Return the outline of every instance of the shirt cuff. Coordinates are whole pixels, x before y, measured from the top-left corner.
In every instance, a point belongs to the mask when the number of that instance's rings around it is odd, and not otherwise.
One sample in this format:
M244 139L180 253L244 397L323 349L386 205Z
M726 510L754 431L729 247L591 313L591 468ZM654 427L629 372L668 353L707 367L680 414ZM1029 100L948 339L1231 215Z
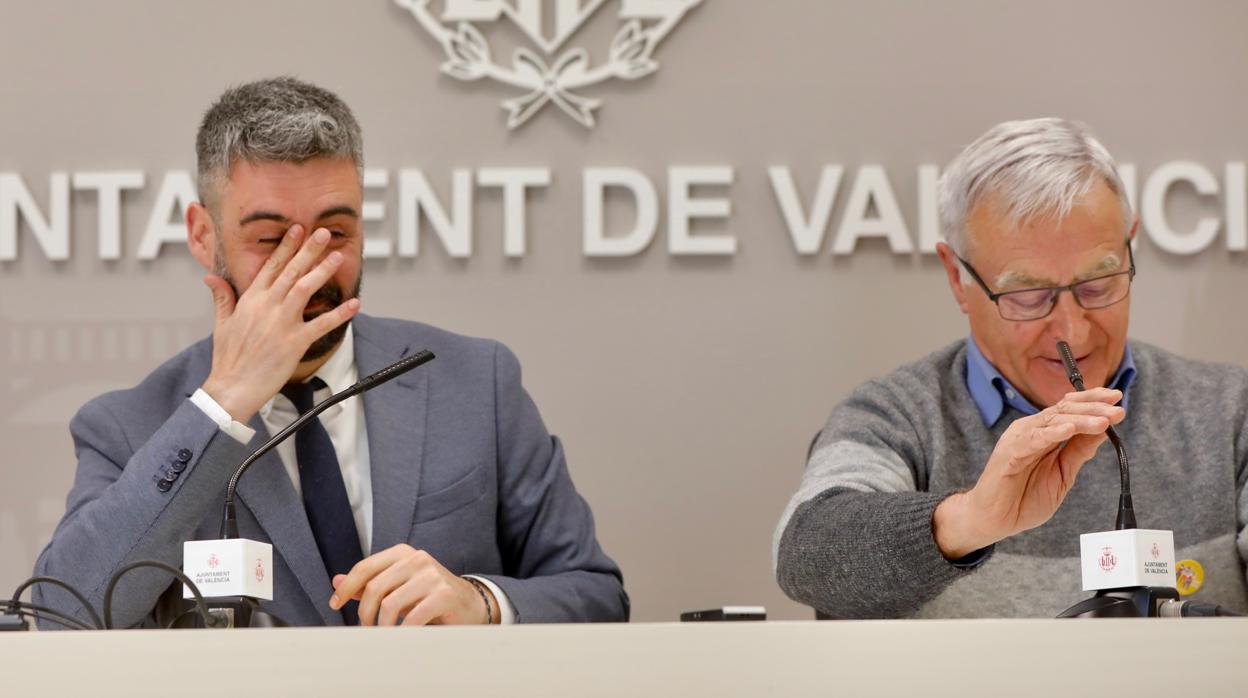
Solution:
M956 568L964 570L969 570L977 568L991 556L995 549L995 544L976 550L960 558L949 561Z
M479 581L489 589L495 598L499 608L499 624L514 624L516 616L515 610L510 600L500 587L488 579L475 575L464 575L465 577Z
M254 429L233 419L231 415L201 388L190 397L190 401L218 425L219 429L227 434L240 443L245 445L250 442L256 433Z

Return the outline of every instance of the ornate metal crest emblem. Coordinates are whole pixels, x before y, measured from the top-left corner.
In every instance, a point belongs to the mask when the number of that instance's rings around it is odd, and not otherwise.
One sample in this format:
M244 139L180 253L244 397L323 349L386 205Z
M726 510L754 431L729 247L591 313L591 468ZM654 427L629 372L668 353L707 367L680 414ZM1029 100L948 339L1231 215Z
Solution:
M588 129L596 125L594 111L602 106L602 100L583 96L576 91L614 79L636 80L654 73L660 66L652 57L656 48L690 10L703 0L611 0L619 3L618 17L623 23L612 39L604 62L594 65L587 50L581 46L564 50L565 45L589 19L609 4L607 0L443 0L440 16L431 9L431 0L395 0L396 4L410 12L420 25L442 45L448 59L441 66L442 72L464 81L487 79L523 90L523 95L503 101L502 106L508 111L507 127L514 130L551 103ZM489 43L475 24L503 21L512 21L537 48L517 47L509 63L495 59Z

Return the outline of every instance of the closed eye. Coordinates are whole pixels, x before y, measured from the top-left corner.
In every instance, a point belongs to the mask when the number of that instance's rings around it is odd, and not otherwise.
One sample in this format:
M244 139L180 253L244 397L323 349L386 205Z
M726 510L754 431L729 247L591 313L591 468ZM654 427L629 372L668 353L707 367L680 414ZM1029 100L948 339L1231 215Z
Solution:
M1116 287L1120 285L1120 281L1116 278L1112 277L1111 278L1099 279L1090 281L1077 285L1076 288L1080 297L1089 300L1095 300L1110 294L1116 291Z

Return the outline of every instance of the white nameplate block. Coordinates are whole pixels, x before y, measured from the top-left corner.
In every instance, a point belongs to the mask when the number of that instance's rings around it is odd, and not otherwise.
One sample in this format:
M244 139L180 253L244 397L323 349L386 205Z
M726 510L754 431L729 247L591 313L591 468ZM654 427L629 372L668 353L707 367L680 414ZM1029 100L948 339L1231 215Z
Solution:
M270 544L244 539L192 541L184 543L183 571L196 585L203 596L209 598L220 597L245 596L263 600L273 600L273 579L272 548ZM194 598L189 588L184 585L184 599Z
M1143 586L1174 588L1176 583L1175 557L1172 530L1129 529L1085 534L1080 536L1083 591Z

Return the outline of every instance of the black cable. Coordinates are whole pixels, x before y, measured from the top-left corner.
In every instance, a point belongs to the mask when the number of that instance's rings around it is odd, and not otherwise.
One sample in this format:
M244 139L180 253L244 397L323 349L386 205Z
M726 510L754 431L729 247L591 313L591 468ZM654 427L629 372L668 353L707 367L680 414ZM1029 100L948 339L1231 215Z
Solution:
M1241 617L1245 615L1219 605L1208 603L1188 602L1183 608L1183 615L1189 617Z
M92 630L96 629L79 619L47 607L25 603L17 603L7 600L0 600L0 610L23 617L28 617L37 620L45 620L57 623L71 629L78 630Z
M1158 616L1165 618L1212 617L1243 617L1245 614L1215 604L1175 599L1166 599L1158 607Z
M28 579L18 586L11 598L13 603L20 604L20 598L27 589L39 584L49 584L65 590L75 598L89 615L96 629L103 629L104 625L99 615L83 594L69 584L59 579L45 576L39 576Z
M207 628L219 627L218 619L211 614L204 598L195 584L180 570L163 562L148 560L141 560L129 564L123 567L114 574L110 580L105 593L103 605L105 629L113 629L112 618L112 596L119 581L126 573L139 568L153 568L160 569L169 573L189 588L195 599L196 608L202 617Z
M199 609L192 607L183 611L176 616L165 627L165 629L173 629L185 618L196 613Z
M51 612L39 612L26 608L11 610L11 614L21 618L35 620L37 626L39 622L55 623L62 626L70 630L79 630L90 631L96 629L74 618Z

